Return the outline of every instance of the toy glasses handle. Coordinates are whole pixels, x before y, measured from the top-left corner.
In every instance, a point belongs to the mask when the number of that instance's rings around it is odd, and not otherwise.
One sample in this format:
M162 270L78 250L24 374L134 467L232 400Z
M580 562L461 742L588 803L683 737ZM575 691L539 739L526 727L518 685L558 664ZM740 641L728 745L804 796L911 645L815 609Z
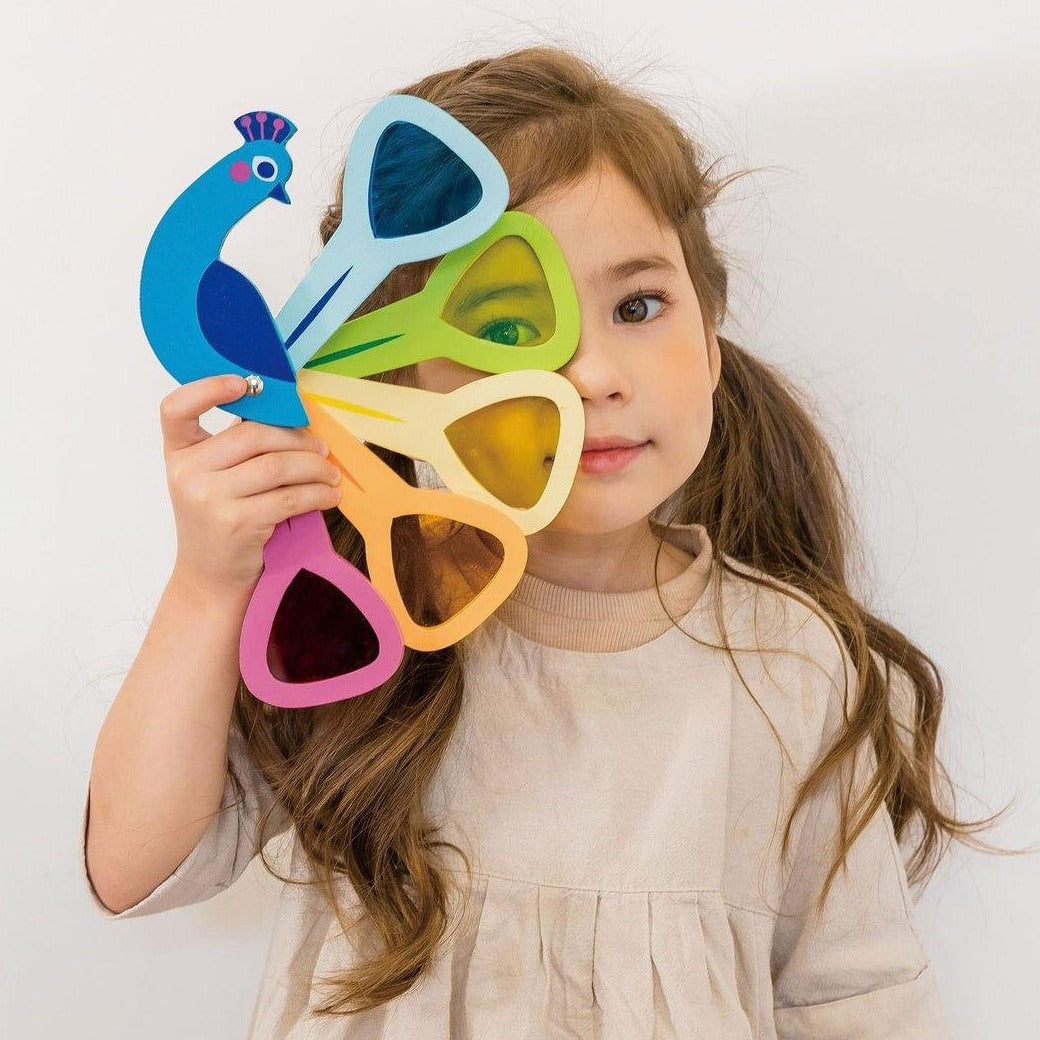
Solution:
M509 186L503 169L488 148L465 127L437 105L409 95L394 94L377 103L361 121L350 148L344 173L341 223L276 319L295 371L305 364L339 325L349 317L394 266L444 254L480 236L494 224L508 205Z

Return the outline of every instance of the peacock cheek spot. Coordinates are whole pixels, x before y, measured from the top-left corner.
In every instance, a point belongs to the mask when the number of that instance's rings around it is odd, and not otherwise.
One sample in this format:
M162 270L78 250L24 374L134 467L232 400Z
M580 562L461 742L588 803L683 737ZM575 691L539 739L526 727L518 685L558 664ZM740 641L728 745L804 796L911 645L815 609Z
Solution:
M232 164L229 171L232 179L239 183L243 183L248 180L251 174L250 165L243 160L238 160Z

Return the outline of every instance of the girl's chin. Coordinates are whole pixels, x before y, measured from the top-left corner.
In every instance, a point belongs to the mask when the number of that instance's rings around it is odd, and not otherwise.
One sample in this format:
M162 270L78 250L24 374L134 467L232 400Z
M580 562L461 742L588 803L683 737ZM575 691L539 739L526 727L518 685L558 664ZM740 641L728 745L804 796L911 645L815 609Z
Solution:
M568 502L554 520L542 530L549 532L582 535L597 535L610 533L627 528L644 521L653 510L654 506L650 504L645 511L632 509L631 505L624 509L619 508L615 495L611 503L583 502L579 504Z

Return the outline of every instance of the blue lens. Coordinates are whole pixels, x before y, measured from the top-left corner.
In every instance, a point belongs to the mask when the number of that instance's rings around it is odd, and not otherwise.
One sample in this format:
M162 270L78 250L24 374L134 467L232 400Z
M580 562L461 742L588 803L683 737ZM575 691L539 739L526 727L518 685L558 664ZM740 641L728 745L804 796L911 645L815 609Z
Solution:
M476 207L483 195L479 179L466 163L439 139L415 124L399 121L387 125L377 143L373 160L369 196L369 217L375 238L386 239L418 234L448 225Z

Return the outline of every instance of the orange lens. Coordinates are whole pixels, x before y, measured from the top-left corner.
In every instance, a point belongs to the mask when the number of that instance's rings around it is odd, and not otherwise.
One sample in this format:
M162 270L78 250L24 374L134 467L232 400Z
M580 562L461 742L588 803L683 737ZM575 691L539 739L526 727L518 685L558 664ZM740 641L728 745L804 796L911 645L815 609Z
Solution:
M476 598L497 574L503 563L505 550L498 538L488 532L453 519L425 514L413 514L393 518L391 533L391 545L395 575L408 613L415 623L425 626L438 625L457 614Z

